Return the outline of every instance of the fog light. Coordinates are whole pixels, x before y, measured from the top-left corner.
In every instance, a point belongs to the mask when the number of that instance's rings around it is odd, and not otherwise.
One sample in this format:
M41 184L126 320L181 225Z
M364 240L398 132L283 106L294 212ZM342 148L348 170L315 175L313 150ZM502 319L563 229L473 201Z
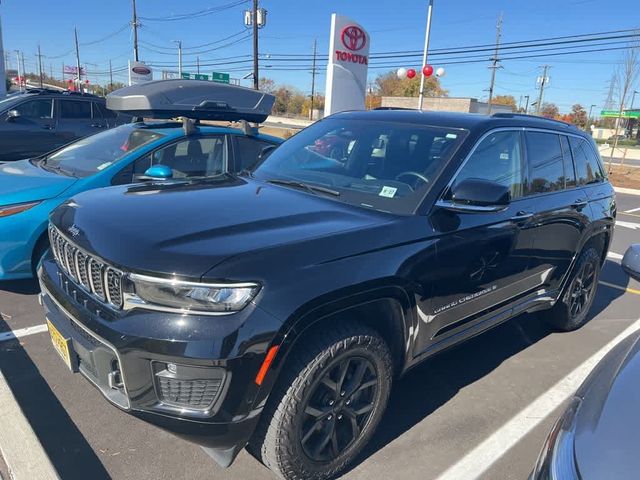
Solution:
M170 373L175 374L177 373L177 368L176 364L170 363L167 364L167 369Z

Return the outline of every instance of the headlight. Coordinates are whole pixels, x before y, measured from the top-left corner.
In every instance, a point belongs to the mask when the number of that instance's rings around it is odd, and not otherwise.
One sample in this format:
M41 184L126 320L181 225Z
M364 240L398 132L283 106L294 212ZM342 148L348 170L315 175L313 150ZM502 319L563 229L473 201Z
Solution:
M579 480L575 459L575 449L574 444L576 424L576 416L581 403L580 398L574 397L568 407L552 429L539 456L536 466L530 478L532 480Z
M0 218L9 216L28 210L41 203L42 202L32 202L28 203L15 204L4 206L0 206Z
M130 305L139 307L159 310L209 314L237 312L241 310L253 299L260 289L259 285L252 283L230 284L211 284L153 277L143 275L133 274L129 276L135 290L135 294L129 294L127 300Z

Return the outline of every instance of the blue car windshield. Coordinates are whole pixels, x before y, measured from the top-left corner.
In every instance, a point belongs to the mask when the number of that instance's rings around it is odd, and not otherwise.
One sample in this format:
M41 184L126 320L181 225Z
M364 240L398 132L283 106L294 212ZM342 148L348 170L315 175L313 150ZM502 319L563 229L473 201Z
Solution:
M83 178L94 174L107 168L127 155L164 136L156 131L144 129L134 124L127 124L86 137L70 144L44 158L40 163L43 168L63 174Z
M301 189L354 205L393 213L408 214L415 210L441 171L447 164L468 134L464 129L373 120L358 120L338 118L328 118L312 125L286 141L255 169L253 175L258 179L292 188Z

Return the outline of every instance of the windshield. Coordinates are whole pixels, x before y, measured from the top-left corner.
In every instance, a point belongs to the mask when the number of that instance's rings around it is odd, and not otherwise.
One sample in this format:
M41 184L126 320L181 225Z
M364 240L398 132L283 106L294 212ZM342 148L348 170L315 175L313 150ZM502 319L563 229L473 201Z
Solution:
M43 167L77 177L87 177L107 168L125 156L164 136L156 131L143 129L133 124L128 124L99 133L79 140L46 157L43 162Z
M256 178L284 185L288 182L300 182L312 187L319 186L333 190L336 200L360 206L396 213L410 213L415 210L429 188L433 180L455 152L467 134L466 130L414 124L330 118L319 122L295 135L275 150L254 172ZM318 194L322 195L322 190L316 190Z

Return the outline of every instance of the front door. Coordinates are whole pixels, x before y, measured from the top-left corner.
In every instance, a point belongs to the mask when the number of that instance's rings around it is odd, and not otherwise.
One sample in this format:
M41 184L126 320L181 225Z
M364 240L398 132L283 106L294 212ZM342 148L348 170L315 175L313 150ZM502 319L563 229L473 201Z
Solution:
M468 329L481 328L509 317L509 305L516 298L534 290L539 283L529 270L529 256L534 243L533 215L536 202L525 196L527 179L521 132L517 130L499 130L486 135L477 145L450 185L454 186L463 180L473 178L490 180L509 187L511 194L511 204L499 211L455 211L450 208L450 188L429 216L435 231L440 234L436 244L436 259L430 268L433 288L430 300L418 305L420 322L418 354L456 336L463 337Z
M1 120L3 123L0 127L0 161L8 161L34 157L38 156L56 148L56 125L54 115L54 103L52 99L44 98L33 98L22 102L13 108L20 116L10 117L7 112Z

